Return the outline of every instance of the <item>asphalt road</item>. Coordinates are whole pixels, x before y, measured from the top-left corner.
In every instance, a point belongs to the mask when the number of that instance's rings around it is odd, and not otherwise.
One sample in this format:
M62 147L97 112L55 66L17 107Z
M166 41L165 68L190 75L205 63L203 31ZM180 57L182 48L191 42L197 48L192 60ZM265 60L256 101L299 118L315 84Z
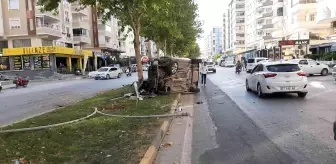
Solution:
M309 93L305 99L298 98L296 94L275 95L265 99L260 99L253 93L246 92L245 87L245 72L237 76L234 72L234 68L225 68L217 67L217 74L209 74L208 79L210 82L207 87L203 87L199 99L202 99L202 93L204 98L205 106L201 112L194 110L194 116L193 149L193 160L202 163L216 164L225 163L251 163L266 164L278 163L323 164L336 164L336 143L333 139L332 125L336 115L336 102L334 98L336 95L336 84L334 80L331 76L317 76L309 77ZM212 133L207 129L200 133L201 124L203 115L211 115L212 123L207 120L208 128L213 124L216 131L215 140L207 137L207 133ZM197 150L203 147L207 147L207 149Z
M5 90L0 93L0 126L8 125L14 122L34 116L54 109L63 106L79 101L92 96L98 93L109 89L118 88L126 84L130 84L137 80L137 74L133 73L132 77L127 77L124 75L120 79L100 80L87 79L79 80L63 81L49 82L29 85L27 88L11 89Z

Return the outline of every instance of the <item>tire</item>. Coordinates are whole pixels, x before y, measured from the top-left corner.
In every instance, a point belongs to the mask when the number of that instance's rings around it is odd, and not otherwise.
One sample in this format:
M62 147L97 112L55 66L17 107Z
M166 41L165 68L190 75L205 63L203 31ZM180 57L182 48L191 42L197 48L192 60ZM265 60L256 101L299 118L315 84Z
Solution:
M258 82L257 87L257 94L259 98L264 98L265 96L263 92L262 91L260 84Z
M110 75L108 73L106 76L106 80L110 79Z
M246 91L251 92L252 91L249 87L248 82L246 79L245 88L246 86Z
M117 77L120 78L121 76L120 72Z
M213 73L216 73L216 70L214 70Z
M328 71L325 67L323 70L322 68L321 75L323 76L327 76L328 75Z
M298 97L303 98L305 98L307 94L307 92L300 92L299 94L298 92Z

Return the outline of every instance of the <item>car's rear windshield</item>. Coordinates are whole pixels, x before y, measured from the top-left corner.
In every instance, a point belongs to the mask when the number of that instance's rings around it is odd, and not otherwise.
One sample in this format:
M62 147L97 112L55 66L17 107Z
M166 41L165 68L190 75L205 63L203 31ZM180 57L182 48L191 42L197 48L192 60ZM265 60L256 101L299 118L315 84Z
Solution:
M257 62L263 61L268 59L257 59Z
M254 63L255 61L255 59L248 59L247 63Z
M266 66L267 70L271 72L296 72L300 70L299 66L297 65L299 64L279 64L275 65L272 65Z

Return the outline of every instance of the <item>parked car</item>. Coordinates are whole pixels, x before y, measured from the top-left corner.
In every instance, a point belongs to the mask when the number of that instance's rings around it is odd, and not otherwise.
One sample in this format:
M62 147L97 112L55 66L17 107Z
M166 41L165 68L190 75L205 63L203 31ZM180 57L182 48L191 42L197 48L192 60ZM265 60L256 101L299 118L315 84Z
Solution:
M289 60L292 61L294 63L298 64L302 71L309 75L319 74L323 76L324 76L328 75L329 69L329 67L327 65L318 63L314 60L310 59L292 59L294 60Z
M261 57L257 57L255 58L251 58L247 60L247 65L246 67L247 71L250 71L254 69L254 68L258 63L259 62L266 60L268 60L268 58Z
M132 70L132 72L137 72L137 64L132 64L131 68Z
M222 64L223 67L234 67L235 65L234 61L233 60L229 60L227 61L223 61Z
M148 71L149 65L147 64L145 64L141 67L143 67L143 71Z
M101 67L98 71L94 71L89 73L89 78L102 79L109 79L115 77L120 78L122 73L122 70L120 68L114 67Z
M299 97L304 98L308 92L307 88L308 82L306 75L300 68L298 64L290 62L277 61L273 62L266 62L258 64L252 71L247 71L248 75L246 79L245 85L247 91L256 91L259 97L263 97L267 94L278 93L297 93Z
M217 73L216 72L215 62L206 62L206 65L208 69L208 73L209 72Z

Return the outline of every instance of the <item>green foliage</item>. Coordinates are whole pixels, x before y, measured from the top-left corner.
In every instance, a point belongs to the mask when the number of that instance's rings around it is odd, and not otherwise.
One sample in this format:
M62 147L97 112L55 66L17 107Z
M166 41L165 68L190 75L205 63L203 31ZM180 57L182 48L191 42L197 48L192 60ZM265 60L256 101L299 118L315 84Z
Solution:
M138 70L139 81L142 82L143 78L140 51L140 35L147 38L155 41L160 49L164 49L167 54L178 56L183 56L190 51L195 48L196 39L202 31L201 28L201 23L197 19L198 16L197 11L198 5L192 0L67 0L71 3L77 2L84 7L95 7L97 10L100 18L104 21L109 20L112 16L118 19L120 27L123 32L125 27L130 26L135 37L134 44L136 55ZM38 0L38 4L44 6L44 10L48 11L57 10L59 4L62 0Z
M216 54L213 59L216 61L217 60L223 55L219 54Z
M184 58L185 57L192 59L195 59L199 57L200 57L201 54L200 49L198 44L194 44L194 46L192 46L192 47L188 52L184 54Z

